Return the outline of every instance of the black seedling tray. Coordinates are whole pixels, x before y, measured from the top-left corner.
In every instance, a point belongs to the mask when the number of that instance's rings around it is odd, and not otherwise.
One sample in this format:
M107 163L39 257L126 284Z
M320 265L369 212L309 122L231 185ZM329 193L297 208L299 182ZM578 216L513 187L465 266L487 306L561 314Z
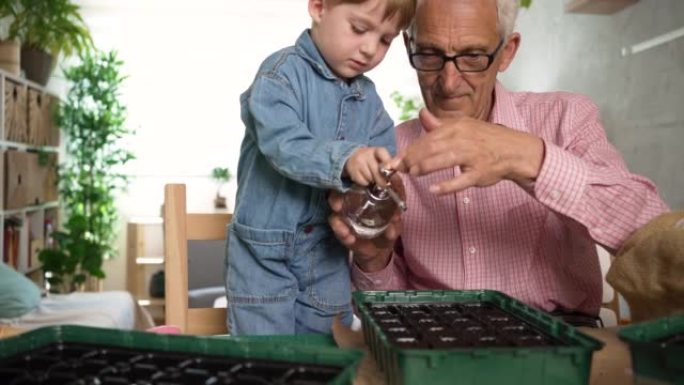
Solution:
M393 345L400 348L413 349L443 349L469 347L511 347L556 346L566 345L564 342L548 333L542 331L516 316L504 311L491 302L465 302L446 304L435 303L415 304L373 304L369 306L370 317L377 323Z
M9 385L49 384L54 385L122 385L126 384L151 385L212 385L227 384L262 385L266 384L297 385L349 384L353 376L353 371L360 354L354 351L343 351L335 348L291 347L263 342L254 343L197 337L159 335L70 326L41 329L0 342L0 384Z

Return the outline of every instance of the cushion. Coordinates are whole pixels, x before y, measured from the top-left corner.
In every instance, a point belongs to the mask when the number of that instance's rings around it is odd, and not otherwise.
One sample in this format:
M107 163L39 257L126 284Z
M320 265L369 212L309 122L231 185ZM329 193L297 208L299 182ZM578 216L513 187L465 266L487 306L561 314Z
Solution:
M684 210L663 214L653 219L629 238L618 253L607 275L607 280L628 301L632 322L638 322L684 312L684 243Z
M0 261L0 318L12 318L19 317L38 307L41 299L41 293L39 287L33 282L23 275L4 263Z

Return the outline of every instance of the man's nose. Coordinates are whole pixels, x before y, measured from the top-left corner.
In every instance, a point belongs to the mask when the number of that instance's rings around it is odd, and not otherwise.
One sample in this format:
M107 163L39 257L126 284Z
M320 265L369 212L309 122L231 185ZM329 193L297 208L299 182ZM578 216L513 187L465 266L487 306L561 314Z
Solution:
M456 63L452 60L448 60L450 61L445 62L444 66L440 72L441 85L444 90L449 90L456 89L460 82L463 78L463 74L460 72L456 66Z

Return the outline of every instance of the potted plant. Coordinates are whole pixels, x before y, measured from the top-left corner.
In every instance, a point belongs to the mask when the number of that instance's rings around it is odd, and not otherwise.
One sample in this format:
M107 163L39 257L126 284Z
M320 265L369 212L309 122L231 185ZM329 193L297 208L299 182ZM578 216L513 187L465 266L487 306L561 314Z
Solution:
M103 261L115 255L114 244L118 218L114 194L126 188L129 179L118 169L135 157L119 145L119 140L131 132L124 127L126 110L119 100L119 88L124 78L120 74L121 63L114 52L104 53L94 52L81 58L82 64L65 69L65 77L72 84L64 102L60 103L57 120L65 135L65 161L59 168L59 187L61 206L66 217L63 229L53 232L54 246L40 252L39 259L45 272L50 272L51 277L47 279L55 291L71 291L79 288L89 277L104 278Z
M9 27L9 39L19 39L21 43L21 67L25 71L27 78L45 86L59 55L70 56L74 54L82 55L93 48L93 42L89 31L79 12L79 7L70 0L14 0L19 2L16 13Z
M219 209L223 209L227 208L226 197L221 194L221 190L224 184L228 182L232 179L232 175L228 167L215 167L212 171L211 175L213 180L217 183L217 187L216 196L214 202L215 208Z
M16 39L9 37L9 25L15 20L19 10L19 0L2 0L0 3L0 26L2 26L0 33L0 68L16 76L20 75L20 42Z

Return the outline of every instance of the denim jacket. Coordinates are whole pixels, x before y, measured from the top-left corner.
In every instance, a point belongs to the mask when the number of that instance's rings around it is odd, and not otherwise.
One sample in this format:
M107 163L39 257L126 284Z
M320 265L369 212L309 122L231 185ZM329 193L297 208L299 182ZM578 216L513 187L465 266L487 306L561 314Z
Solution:
M275 52L263 62L251 86L241 96L241 116L245 126L245 135L242 143L238 169L238 187L233 227L238 235L261 230L283 230L290 235L303 226L325 224L330 211L327 201L327 190L347 191L352 181L341 177L347 158L360 146L383 146L393 155L396 150L394 124L384 108L371 80L361 74L348 83L334 75L318 51L309 33L306 29L293 46ZM275 237L283 238L283 232Z

